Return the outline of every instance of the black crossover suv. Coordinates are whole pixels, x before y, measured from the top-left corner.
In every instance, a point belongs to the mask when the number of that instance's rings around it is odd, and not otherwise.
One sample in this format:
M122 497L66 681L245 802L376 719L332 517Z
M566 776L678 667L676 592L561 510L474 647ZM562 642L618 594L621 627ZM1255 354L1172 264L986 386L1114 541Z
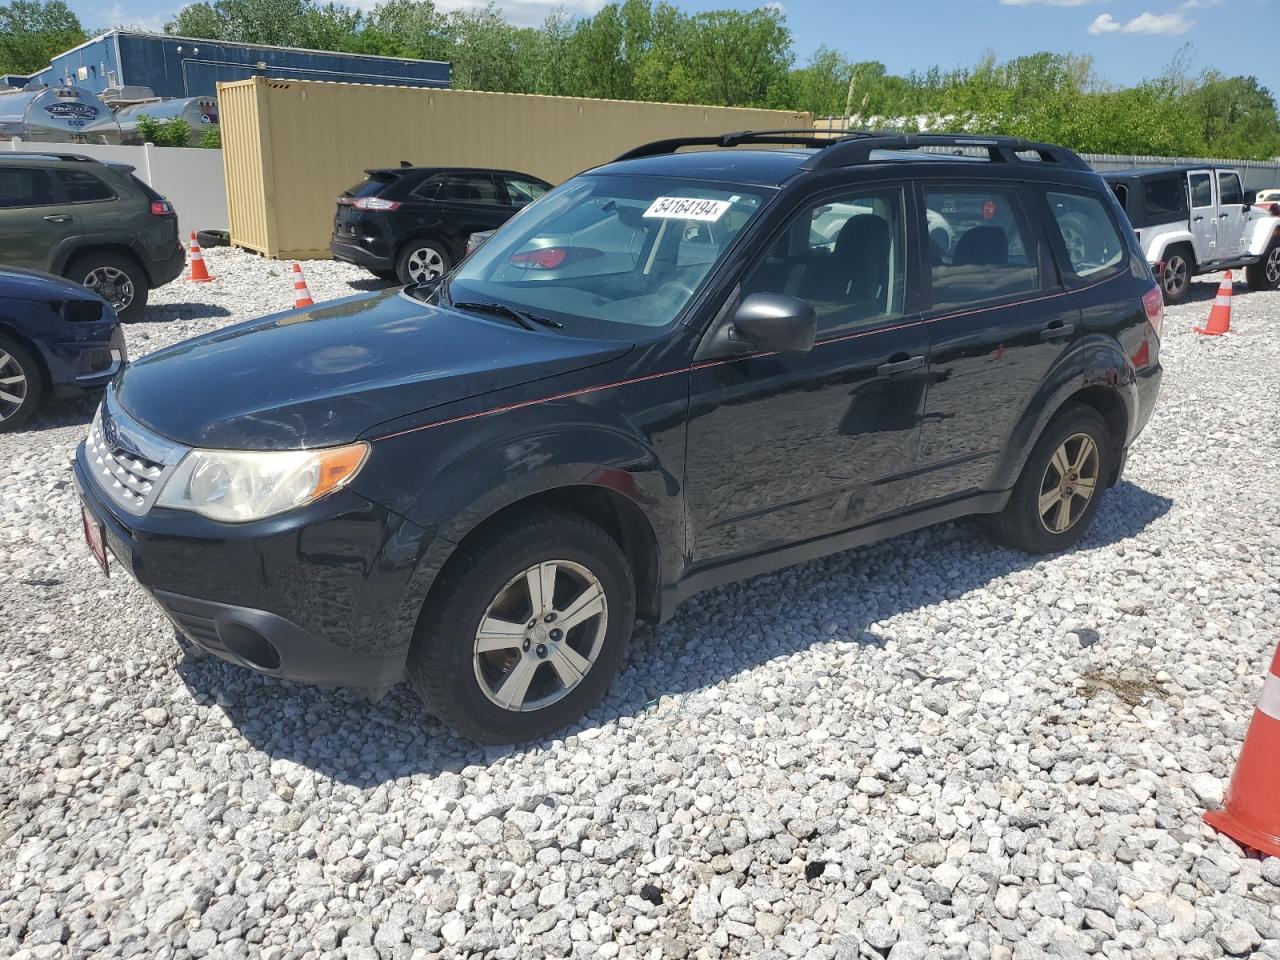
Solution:
M529 175L505 170L405 166L366 170L366 178L338 197L330 248L333 258L365 267L377 275L409 284L442 277L466 255L469 237L474 233L493 230L552 188L547 182Z
M141 358L115 379L74 462L89 540L104 566L112 556L154 595L190 647L281 677L382 690L406 677L438 716L479 742L527 741L571 723L598 701L622 659L637 618L660 623L685 598L711 586L967 514L987 514L1001 539L1028 552L1063 551L1083 535L1153 408L1160 380L1161 295L1110 189L1071 151L1021 141L938 136L830 135L790 131L658 142L571 179L512 220L443 281L353 298L237 325ZM1059 226L1066 220L1095 232L1095 243L1068 247ZM686 145L744 148L677 152Z

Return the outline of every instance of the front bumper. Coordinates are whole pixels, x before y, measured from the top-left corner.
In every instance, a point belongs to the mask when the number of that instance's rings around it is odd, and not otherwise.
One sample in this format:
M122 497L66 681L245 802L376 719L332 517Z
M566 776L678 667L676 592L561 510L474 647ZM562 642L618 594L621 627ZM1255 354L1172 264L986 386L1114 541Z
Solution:
M82 443L72 467L83 504L103 525L106 545L116 564L129 572L155 599L181 632L200 649L257 671L290 680L365 688L383 688L400 681L416 621L405 593L427 539L421 529L347 489L283 516L241 525L219 524L190 513L155 508L141 516L125 516L99 493Z
M66 335L57 339L49 338L39 343L55 397L69 397L105 386L127 364L128 356L123 330L113 318L111 323L84 325L67 325Z

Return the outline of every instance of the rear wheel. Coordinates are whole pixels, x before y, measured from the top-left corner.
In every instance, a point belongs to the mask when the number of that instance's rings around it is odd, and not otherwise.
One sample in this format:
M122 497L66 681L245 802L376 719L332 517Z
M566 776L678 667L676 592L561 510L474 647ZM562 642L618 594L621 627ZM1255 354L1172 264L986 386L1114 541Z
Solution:
M1184 301L1188 295L1192 274L1192 262L1188 253L1184 247L1176 247L1166 253L1163 271L1160 279L1165 305L1175 305Z
M1034 554L1056 553L1074 545L1087 531L1097 511L1111 466L1111 443L1106 422L1095 409L1082 405L1074 405L1061 412L1051 421L1034 448L1004 510L993 518L994 531L999 538L1012 547Z
M621 663L635 623L635 590L630 565L616 542L600 527L575 515L553 511L532 512L464 544L441 578L423 615L407 663L408 680L433 712L461 734L482 744L515 743L543 737L575 721L598 702Z
M22 344L8 337L0 336L0 432L14 430L20 427L31 417L39 403L43 385L41 372L34 358Z
M1255 264L1249 265L1246 269L1246 277L1249 288L1253 290L1273 290L1280 289L1280 238L1273 241L1261 260Z
M396 272L402 283L413 284L442 277L451 268L452 262L446 250L439 244L434 241L420 240L409 240L401 250L397 259Z
M77 257L68 267L65 275L74 282L81 283L112 305L122 322L132 322L142 319L149 293L149 284L145 273L137 263L128 257L108 252L95 253L91 252Z

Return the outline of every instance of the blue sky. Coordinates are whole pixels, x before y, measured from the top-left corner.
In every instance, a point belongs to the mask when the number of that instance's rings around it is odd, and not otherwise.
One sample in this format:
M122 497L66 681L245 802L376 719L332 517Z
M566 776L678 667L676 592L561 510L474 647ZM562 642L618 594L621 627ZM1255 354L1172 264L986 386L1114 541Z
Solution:
M854 60L881 60L897 74L936 65L948 68L972 63L985 49L1005 58L1046 49L1092 55L1104 80L1125 85L1159 73L1183 44L1192 44L1192 67L1256 75L1274 94L1280 95L1280 0L879 0L782 0L800 61L822 43L838 48ZM70 0L87 29L126 23L158 30L182 4L171 0ZM514 22L535 25L558 6L580 14L596 10L605 0L496 0ZM676 0L678 6L691 10L755 6L719 0ZM475 0L436 0L445 9L479 5ZM351 5L371 7L376 0L357 0Z

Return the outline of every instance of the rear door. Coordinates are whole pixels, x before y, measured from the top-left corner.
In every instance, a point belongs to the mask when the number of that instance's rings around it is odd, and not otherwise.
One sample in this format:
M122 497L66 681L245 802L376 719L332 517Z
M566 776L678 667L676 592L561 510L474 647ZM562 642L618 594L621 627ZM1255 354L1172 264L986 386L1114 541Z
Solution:
M1218 216L1213 170L1198 170L1187 173L1191 212L1191 231L1194 239L1197 262L1211 263L1222 258L1219 245Z
M74 207L62 201L62 195L45 168L0 164L0 263L50 271L59 247L69 247L83 232Z
M507 221L516 211L510 203L505 185L493 175L481 172L457 172L440 175L435 198L442 229L456 249L452 251L455 257L461 257L465 252L466 239L473 233L495 229Z
M1062 284L1047 243L1043 224L1026 189L1012 182L923 181L918 188L928 222L929 253L924 272L929 297L930 379L920 441L920 476L911 498L919 506L985 491L1012 432L1051 366L1079 333L1079 313Z
M515 210L521 209L540 197L551 189L547 183L530 178L505 174L500 176L505 185L509 203Z
M1242 186L1239 174L1233 170L1217 170L1218 199L1218 245L1222 259L1234 259L1242 255L1245 245L1246 211Z

